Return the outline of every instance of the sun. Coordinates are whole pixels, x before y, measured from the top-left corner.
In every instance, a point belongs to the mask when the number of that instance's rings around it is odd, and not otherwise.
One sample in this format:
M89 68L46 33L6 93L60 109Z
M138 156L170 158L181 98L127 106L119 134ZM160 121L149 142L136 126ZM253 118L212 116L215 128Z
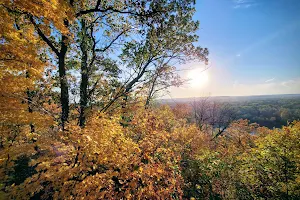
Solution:
M187 76L188 80L190 86L194 88L199 88L205 86L209 81L209 75L207 71L202 69L203 68L198 68L200 69L194 69L188 72Z

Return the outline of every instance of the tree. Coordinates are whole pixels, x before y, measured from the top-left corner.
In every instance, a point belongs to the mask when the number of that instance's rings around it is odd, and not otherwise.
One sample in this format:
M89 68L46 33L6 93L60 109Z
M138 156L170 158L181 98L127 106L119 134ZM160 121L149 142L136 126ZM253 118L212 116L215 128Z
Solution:
M115 93L106 96L112 96L105 104L101 110L106 111L122 97L125 101L127 95L132 92L133 88L146 74L150 72L150 69L158 60L165 65L169 63L171 59L175 60L186 61L193 59L197 59L201 61L207 61L208 49L197 48L192 44L199 38L194 34L198 27L198 22L195 22L191 19L194 12L192 0L179 3L175 1L165 2L128 1L128 2L117 1L113 4L100 1L96 3L92 1L81 6L75 17L83 20L79 26L82 32L79 37L81 56L81 64L80 109L79 124L83 126L85 119L85 109L87 109L88 101L98 86L99 82L111 82L111 80L100 78L105 72L121 71L124 77L127 70L135 67L132 80L130 77L120 84L115 84L118 88L113 87ZM114 46L124 49L119 55L119 59L109 57L106 52L115 53ZM100 71L99 76L92 85L90 78L96 71ZM179 22L182 24L175 29L174 25ZM111 77L115 83L120 81L116 81L115 76ZM140 57L143 53L149 57ZM98 62L103 68L99 70ZM116 65L116 60L121 63ZM107 85L104 90L109 90ZM97 34L97 40L93 35ZM135 35L134 39L129 35ZM160 79L164 78L161 74ZM161 45L157 45L160 41ZM87 90L91 86L90 91Z
M47 3L40 5L36 5L40 10L36 11L31 4L27 4L23 2L19 2L15 4L9 1L3 1L0 6L2 18L1 23L1 74L1 120L3 126L10 126L31 124L31 132L34 132L33 127L34 121L37 120L36 124L45 124L40 122L42 121L41 114L49 115L49 112L42 106L36 100L33 95L35 93L37 84L42 78L43 71L47 63L42 58L42 50L44 46L34 33L34 26L30 23L30 19L23 13L35 13L41 15L45 15L49 11L45 9L53 9L52 5ZM18 8L22 8L22 10L16 9Z
M298 140L299 136L299 122L295 122L281 129L267 130L262 128L259 132L261 136L255 142L255 147L247 154L240 155L243 162L240 172L242 175L244 183L252 190L253 195L255 198L298 199L300 194L299 181L299 144Z
M229 104L215 101L210 101L208 96L194 101L192 104L192 110L195 122L199 128L201 130L208 129L207 125L211 126L211 131L212 135L214 134L214 139L215 138L221 135L236 118L236 112L234 108ZM215 135L214 133L215 131L216 131Z
M121 97L126 101L128 95L133 91L138 91L139 87L143 90L145 83L150 83L150 97L153 95L155 83L158 86L158 74L160 79L169 77L167 75L175 77L175 70L169 70L173 68L170 66L171 62L178 62L183 63L194 60L207 62L208 50L205 48L195 47L193 43L199 39L195 32L198 28L199 23L192 20L192 16L194 10L183 3L183 5L177 5L173 11L174 13L170 16L166 13L165 20L161 19L157 25L153 24L146 31L144 38L138 41L127 42L120 57L123 63L129 71L129 77L124 82L121 88L112 100L103 110L107 110L111 105L114 102ZM174 83L170 84L165 84L166 88L176 84ZM171 13L172 9L168 12ZM175 26L176 23L179 26Z
M58 64L60 80L62 113L61 117L62 125L67 120L69 112L69 103L68 86L66 78L65 59L68 47L68 31L69 21L71 18L71 11L68 3L63 1L51 1L53 2L37 1L23 2L19 1L15 2L8 1L4 1L2 5L8 12L12 13L17 14L19 19L24 19L19 22L27 24L31 23L34 27L37 33L40 37L47 45L58 59ZM50 38L51 32L51 28L50 24L54 24L55 33L61 33L61 39L59 43L54 42Z
M149 72L150 73L146 75L149 76L149 79L145 84L147 95L146 93L147 99L146 97L145 108L149 107L150 102L157 97L154 95L159 95L159 94L173 86L177 86L178 87L184 83L184 82L176 72L176 68L169 65L167 64L169 63L164 63L163 61L159 61L158 63L159 67L156 67L155 71ZM166 62L169 62L173 59L170 59Z

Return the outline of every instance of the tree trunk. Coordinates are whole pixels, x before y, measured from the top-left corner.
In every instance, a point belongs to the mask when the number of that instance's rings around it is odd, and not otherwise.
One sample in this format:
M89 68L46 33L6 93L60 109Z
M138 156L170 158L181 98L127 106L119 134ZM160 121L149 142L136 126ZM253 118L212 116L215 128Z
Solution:
M68 120L69 112L69 101L68 84L66 74L65 63L65 59L68 48L68 38L66 35L62 35L60 45L60 51L56 48L54 44L48 39L39 27L35 21L32 15L30 15L30 21L31 21L40 37L44 40L54 53L57 55L58 59L59 74L60 82L61 95L60 98L62 110L61 119L61 124L64 131L64 126L66 121ZM69 22L66 18L64 21L65 28L69 26Z
M85 20L82 20L82 35L83 33L81 44L80 46L82 54L81 63L81 74L80 93L80 110L79 123L80 127L84 127L86 119L85 112L87 106L88 100L88 62L87 64L88 59L87 44L87 40L86 40L88 36L87 36Z
M148 108L151 100L154 94L154 90L157 78L158 78L158 74L156 74L152 82L151 81L151 86L146 100L145 107L146 108Z
M30 90L28 88L26 92L27 96L28 111L30 113L32 113L33 112L31 103L32 99ZM35 132L35 129L33 124L31 120L30 125L30 132L33 133Z
M66 53L68 48L66 43L67 41L67 37L63 35L62 38L61 45L61 49L60 53L58 57L59 63L58 61L59 71L60 82L61 94L61 98L60 96L62 111L61 119L63 130L64 128L65 123L68 119L69 113L69 101L68 84L66 75L65 62Z
M32 107L32 95L30 90L29 89L28 87L26 92L27 98L27 102L28 108L28 112L31 113L33 112ZM30 132L33 133L35 132L35 130L34 126L32 122L30 122ZM26 78L27 78L31 77L29 75L29 73L30 72L26 71Z

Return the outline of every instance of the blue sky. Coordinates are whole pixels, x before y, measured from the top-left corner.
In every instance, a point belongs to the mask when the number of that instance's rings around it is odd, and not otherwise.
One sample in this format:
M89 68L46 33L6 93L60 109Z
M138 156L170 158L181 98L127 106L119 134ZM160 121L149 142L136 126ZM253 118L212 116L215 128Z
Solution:
M300 0L197 0L195 19L200 20L199 41L199 45L209 48L210 54L210 68L205 72L208 77L208 81L200 83L198 87L189 85L185 85L180 88L173 88L171 91L171 97L190 97L206 95L210 94L214 96L227 95L251 95L300 93ZM202 68L202 63L192 63L188 66ZM187 77L189 72L185 72L180 75ZM204 77L199 74L199 78Z

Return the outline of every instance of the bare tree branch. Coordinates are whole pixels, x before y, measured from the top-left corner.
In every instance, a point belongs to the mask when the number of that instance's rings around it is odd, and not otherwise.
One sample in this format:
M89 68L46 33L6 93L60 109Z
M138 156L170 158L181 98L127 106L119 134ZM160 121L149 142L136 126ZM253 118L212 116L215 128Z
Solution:
M119 37L125 33L125 30L124 30L118 34L107 46L101 49L95 49L96 52L104 52L113 45L113 44Z
M99 12L103 13L108 11L112 11L116 13L124 14L128 14L136 16L144 17L148 17L158 13L165 12L163 11L156 10L148 13L139 13L132 10L120 10L113 8L115 7L100 8L99 9L100 2L98 6L98 4L99 0L96 7L91 9L79 11L76 15L76 17L79 17L86 14Z

